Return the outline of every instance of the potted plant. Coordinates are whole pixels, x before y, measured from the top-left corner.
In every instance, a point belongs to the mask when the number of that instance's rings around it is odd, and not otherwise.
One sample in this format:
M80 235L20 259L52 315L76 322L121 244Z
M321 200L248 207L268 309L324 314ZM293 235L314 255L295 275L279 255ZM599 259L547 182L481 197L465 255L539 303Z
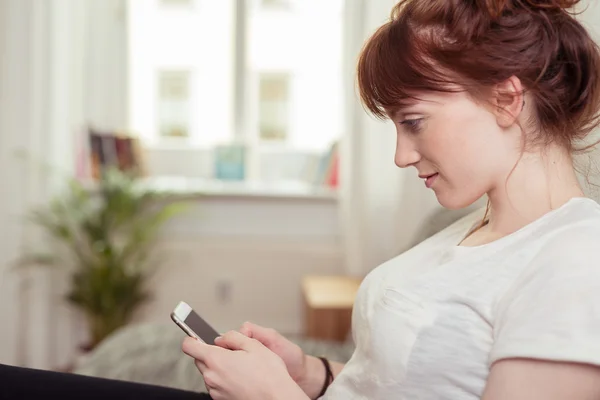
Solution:
M41 228L50 238L50 251L26 256L20 263L69 267L70 275L70 287L65 299L83 312L88 322L90 342L86 346L88 351L113 332L128 323L136 310L149 298L146 282L161 262L156 245L157 233L164 223L182 210L182 204L161 193L143 186L133 174L122 172L117 169L107 169L102 175L96 187L90 188L75 180L70 182L66 191L41 209L36 209L31 216L32 222Z

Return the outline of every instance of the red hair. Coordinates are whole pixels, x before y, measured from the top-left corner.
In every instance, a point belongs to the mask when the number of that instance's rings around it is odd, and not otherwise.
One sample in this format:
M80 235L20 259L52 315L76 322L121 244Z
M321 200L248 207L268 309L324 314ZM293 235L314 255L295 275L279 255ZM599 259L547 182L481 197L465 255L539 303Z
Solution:
M402 0L393 8L390 20L376 31L363 48L358 65L358 85L363 104L376 116L385 118L388 112L408 102L420 91L455 91L457 86L479 99L483 99L488 90L512 76L517 76L533 99L537 126L545 142L557 142L573 149L575 140L582 139L600 123L600 51L588 32L567 10L580 0Z

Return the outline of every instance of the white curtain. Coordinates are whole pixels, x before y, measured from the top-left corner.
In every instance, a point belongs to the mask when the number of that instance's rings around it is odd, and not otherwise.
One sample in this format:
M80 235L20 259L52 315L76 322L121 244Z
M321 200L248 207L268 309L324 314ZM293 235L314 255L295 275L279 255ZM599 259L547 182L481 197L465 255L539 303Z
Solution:
M84 81L84 99L86 120L91 125L101 130L112 130L121 131L127 129L128 115L128 89L129 85L128 74L128 49L127 4L128 0L83 0L86 4L85 15L86 24L85 31L85 59L84 70L86 74Z
M11 264L24 249L37 247L36 231L23 223L26 212L36 205L42 204L65 183L65 178L73 173L75 164L75 139L89 123L107 129L122 129L125 125L127 96L126 89L126 71L125 0L0 0L0 176L3 189L0 199L0 322L0 363L24 365L41 368L65 366L74 353L74 346L81 338L75 325L72 310L67 308L62 297L66 280L43 270L25 275L11 270Z
M347 273L361 278L379 264L401 253L416 244L427 230L426 223L440 212L441 208L432 192L426 189L414 169L401 170L394 165L395 129L391 122L381 122L368 115L360 103L355 85L357 57L365 41L377 28L388 20L392 8L397 0L346 0L345 53L346 124L345 135L341 142L341 228L344 242L345 262ZM467 210L444 213L443 221L451 221L482 205L478 203Z

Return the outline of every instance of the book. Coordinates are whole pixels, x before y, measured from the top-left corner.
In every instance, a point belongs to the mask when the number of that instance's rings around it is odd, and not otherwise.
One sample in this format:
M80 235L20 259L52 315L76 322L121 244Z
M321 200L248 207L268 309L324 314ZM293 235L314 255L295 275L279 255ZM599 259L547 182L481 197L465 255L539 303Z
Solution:
M322 155L318 163L314 177L313 184L320 187L325 186L336 188L339 183L339 145L336 140L330 147L326 153Z
M140 175L145 175L144 164L141 157L143 153L138 139L131 136L124 135L116 132L102 132L89 128L87 133L88 135L88 151L89 177L93 180L98 180L101 176L102 172L107 168L117 168L122 171L136 173Z
M326 181L327 186L333 188L337 188L339 185L339 151L336 149L332 156L332 161L331 159L330 167L327 174Z
M219 145L214 147L214 178L218 180L235 181L240 181L245 179L246 147L240 144L232 144L228 145Z

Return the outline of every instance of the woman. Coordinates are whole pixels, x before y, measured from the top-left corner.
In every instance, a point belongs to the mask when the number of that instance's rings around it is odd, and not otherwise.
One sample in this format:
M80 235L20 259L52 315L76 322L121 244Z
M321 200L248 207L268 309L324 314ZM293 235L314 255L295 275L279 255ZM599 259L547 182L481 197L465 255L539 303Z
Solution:
M374 115L394 121L397 132L396 164L402 168L413 167L444 208L464 208L486 194L489 200L487 212L465 218L402 255L374 269L361 284L353 313L354 355L345 366L308 356L275 331L248 323L239 331L226 332L213 347L187 338L182 349L194 359L214 399L324 399L583 400L600 399L600 269L595 258L600 239L600 206L583 195L570 157L581 139L597 126L600 104L600 52L583 27L566 11L576 0L405 0L394 8L391 19L368 40L358 63L358 82L363 102ZM146 398L183 398L192 394L142 391L139 386L34 372L0 367L0 393L32 394L29 383L41 381L56 394L74 398L75 386L103 396Z
M183 351L195 358L214 399L315 399L326 389L324 399L579 400L600 399L600 269L595 255L600 244L600 206L584 196L574 169L571 153L598 123L600 100L600 54L586 30L565 10L577 1L535 0L405 0L396 6L389 21L369 39L358 62L358 83L363 102L372 113L395 122L397 133L396 163L400 168L413 167L444 208L464 208L486 194L489 200L488 213L465 218L411 250L371 271L360 287L353 313L353 335L357 349L346 366L332 364L333 382L325 374L327 363L305 355L294 345L275 332L251 324L223 336L217 344L237 352L186 340Z

